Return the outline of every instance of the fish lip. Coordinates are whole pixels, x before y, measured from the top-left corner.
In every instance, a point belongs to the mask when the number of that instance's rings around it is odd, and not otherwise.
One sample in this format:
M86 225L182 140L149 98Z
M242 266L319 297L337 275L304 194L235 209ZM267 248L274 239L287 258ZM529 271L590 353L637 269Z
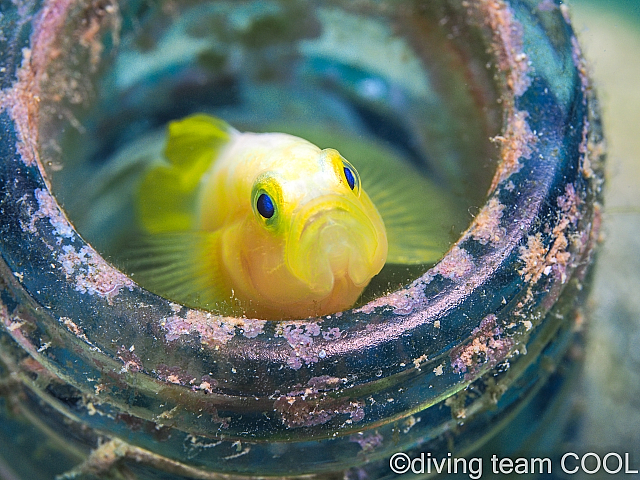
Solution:
M320 210L312 214L304 221L304 225L301 232L298 236L298 240L302 238L305 234L307 232L319 222L323 220L323 217L326 217L337 211L349 212L348 210L343 208L336 208L329 210ZM336 223L328 219L323 228L327 228L329 226L328 222ZM294 219L295 222L295 216Z
M308 283L313 290L329 293L332 289L336 276L332 262L336 263L336 256L347 256L347 266L337 271L338 275L347 276L353 285L363 288L382 267L386 258L386 247L381 264L375 260L380 256L381 240L386 241L386 235L383 230L382 239L378 228L357 202L339 195L326 195L310 201L298 208L292 216L292 228L287 241L287 254L286 259L287 267L295 276ZM346 233L353 230L353 235L350 239L345 234L346 244L338 246L339 252L333 251L334 258L330 258L333 245L324 245L320 243L322 237L341 236L340 229L344 229ZM318 234L314 237L308 237L313 233Z

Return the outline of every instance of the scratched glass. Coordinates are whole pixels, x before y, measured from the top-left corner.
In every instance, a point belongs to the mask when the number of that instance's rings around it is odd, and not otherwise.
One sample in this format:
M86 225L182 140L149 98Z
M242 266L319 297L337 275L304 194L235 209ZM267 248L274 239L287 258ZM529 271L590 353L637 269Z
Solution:
M565 8L552 1L526 1L224 2L136 2L52 0L22 4L0 1L0 82L1 281L0 286L2 405L0 448L4 470L18 478L49 478L55 474L165 478L166 473L184 477L317 475L327 478L392 478L388 460L394 452L470 455L482 448L508 453L536 442L536 430L579 366L574 354L581 318L575 308L583 302L599 227L603 151L597 105ZM169 121L207 107L234 123L259 126L267 117L310 126L337 118L347 131L364 132L393 146L408 160L458 194L463 211L475 205L470 225L454 225L455 243L437 264L400 275L396 289L380 288L355 309L325 318L280 322L223 317L179 306L141 288L103 257L127 225L127 217L104 215L93 231L91 205L82 205L88 179L123 148ZM561 430L557 426L542 440L552 446ZM113 180L117 199L128 185Z

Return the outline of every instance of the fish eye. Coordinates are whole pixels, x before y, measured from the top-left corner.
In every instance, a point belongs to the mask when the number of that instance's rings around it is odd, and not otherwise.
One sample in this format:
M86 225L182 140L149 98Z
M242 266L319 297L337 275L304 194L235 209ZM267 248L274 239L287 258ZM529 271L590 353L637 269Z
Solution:
M344 174L348 184L351 190L354 190L355 186L355 177L352 171L348 166L344 166Z
M342 181L347 183L349 187L357 197L360 197L361 183L360 177L355 167L348 161L344 158L340 156L341 164L336 164L335 163L336 172L338 174L342 171ZM343 167L340 171L340 165Z
M275 209L273 201L271 197L267 193L263 193L259 195L256 203L256 207L258 211L261 216L267 219L271 218L275 214Z

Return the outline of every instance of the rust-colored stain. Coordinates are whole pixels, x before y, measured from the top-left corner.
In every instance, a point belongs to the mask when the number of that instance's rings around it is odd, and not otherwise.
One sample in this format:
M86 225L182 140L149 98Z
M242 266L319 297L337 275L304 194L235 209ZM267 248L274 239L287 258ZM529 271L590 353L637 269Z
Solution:
M595 145L590 142L589 135L590 127L589 122L585 122L582 133L582 139L579 147L579 151L581 155L580 162L580 170L583 176L588 179L594 178L594 172L591 163L591 157L595 155L598 157L604 153L604 148L603 141L596 145Z
M348 415L345 423L355 423L361 421L365 416L363 403L359 401L351 401L347 399L334 398L320 394L315 396L300 396L282 395L273 403L274 410L278 413L283 424L289 428L306 427L314 426L324 424L339 415Z
M528 75L529 69L529 60L523 49L523 32L521 24L515 20L513 11L506 1L498 0L484 0L479 2L478 7L487 25L493 33L493 49L496 55L499 70L505 74L508 87L516 97L522 95L528 88L531 81Z
M565 187L565 193L557 198L557 202L558 206L562 212L558 226L555 227L564 230L569 224L576 226L582 215L579 209L579 207L582 202L580 198L577 194L573 184L567 184Z
M349 424L361 421L364 417L364 404L359 401L352 401L347 398L336 398L329 395L333 391L337 391L347 380L324 375L319 377L313 377L308 381L306 386L278 397L273 405L274 411L278 413L283 424L290 428L305 427L324 424L339 415L349 415L345 422Z
M94 72L98 66L104 46L101 40L100 35L106 27L115 33L113 41L116 46L119 42L119 38L118 34L121 22L118 2L114 0L95 0L89 9L86 9L83 18L82 30L79 33L79 43L89 51L90 57L90 67Z
M123 362L123 366L120 372L121 373L129 372L134 373L141 371L143 368L142 362L139 357L135 353L135 349L133 345L128 348L122 345L118 350L116 356Z
M585 248L580 238L569 234L569 229L577 227L578 222L582 216L579 207L581 200L576 193L575 188L572 184L567 184L565 194L558 197L557 201L559 209L558 214L558 221L550 233L552 239L549 247L543 245L542 234L539 232L528 237L526 246L520 247L520 257L525 266L518 272L523 276L525 281L532 285L537 283L543 276L547 276L553 273L561 283L565 283L567 276L567 271L573 255L569 252L570 241L578 254Z
M524 278L526 282L535 284L542 276L547 267L546 262L547 249L543 243L542 234L539 232L534 235L529 236L527 239L527 245L519 247L520 257L524 265L519 272Z
M537 137L533 133L530 128L527 121L527 113L522 111L512 110L509 115L507 122L506 129L502 135L494 137L494 141L501 145L501 161L498 166L496 174L493 179L490 189L491 193L499 185L513 174L519 172L522 166L520 158L529 159L533 151L532 145L537 141Z
M179 367L172 367L162 364L156 367L154 371L160 380L183 386L192 385L198 382L196 378L186 373ZM210 379L200 381L200 385L206 381L209 385L204 388L210 388L217 386L217 381Z
M506 230L500 224L505 206L496 198L491 198L477 216L468 233L473 238L484 245L491 243L500 244L504 238Z
M59 320L70 332L78 338L82 340L90 346L92 350L97 351L101 351L99 347L95 346L88 338L84 330L69 318L67 317L60 317Z
M590 87L590 82L588 73L588 65L583 55L578 39L573 35L571 39L572 47L572 53L573 61L578 71L580 77L582 89L586 92ZM586 95L585 100L586 102Z

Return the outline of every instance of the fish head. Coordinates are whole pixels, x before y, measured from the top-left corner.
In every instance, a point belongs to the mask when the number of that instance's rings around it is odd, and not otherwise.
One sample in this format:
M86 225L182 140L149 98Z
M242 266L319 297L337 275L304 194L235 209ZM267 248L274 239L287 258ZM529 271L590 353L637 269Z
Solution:
M387 253L387 236L382 218L362 187L357 170L334 149L319 150L308 162L299 161L287 168L265 172L256 179L252 192L253 219L257 228L252 229L255 247L249 261L254 263L253 284L264 296L279 295L290 302L322 306L312 312L319 315L351 307L368 283L384 266Z

